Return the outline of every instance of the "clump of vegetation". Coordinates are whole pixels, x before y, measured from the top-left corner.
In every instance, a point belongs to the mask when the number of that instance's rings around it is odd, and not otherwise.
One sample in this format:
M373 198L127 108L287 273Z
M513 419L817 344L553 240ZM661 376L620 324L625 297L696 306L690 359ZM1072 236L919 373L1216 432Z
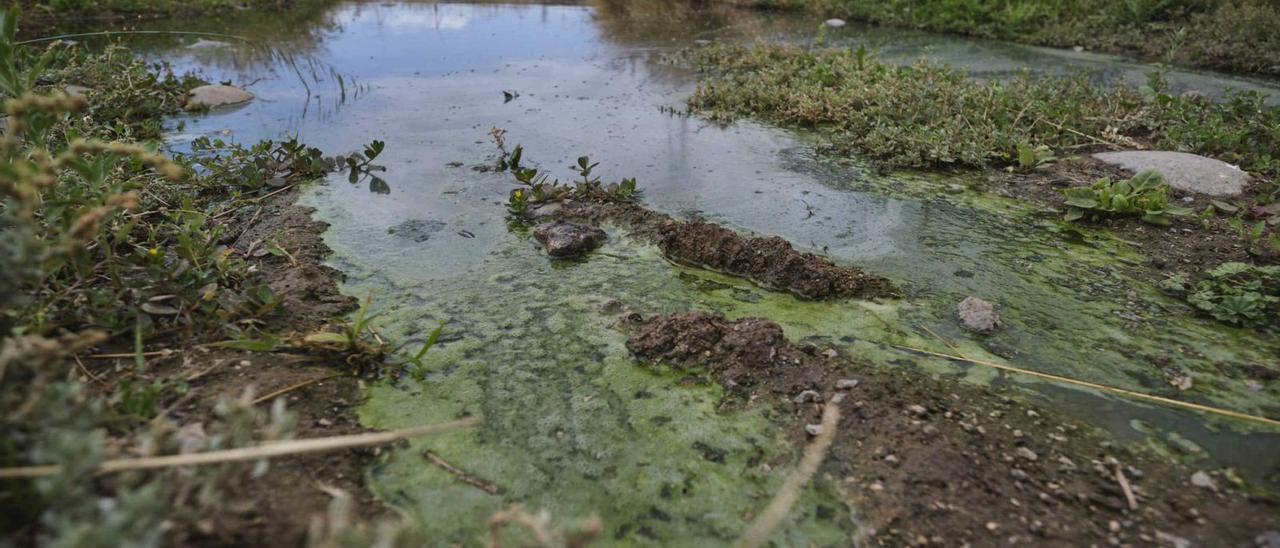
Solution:
M158 135L161 116L178 110L190 79L161 75L165 68L140 64L122 48L94 56L67 45L23 46L16 44L17 9L0 14L0 95L6 116L0 140L0 417L0 466L58 465L60 473L33 479L7 479L0 483L8 510L0 522L7 537L16 530L38 545L107 545L152 546L174 543L171 534L219 509L223 487L266 469L255 465L226 465L96 478L97 465L127 450L140 456L232 448L291 436L292 418L279 403L267 412L254 405L252 394L223 401L203 425L177 425L163 412L188 389L182 377L158 377L148 370L148 349L161 342L177 347L228 336L243 337L278 309L279 301L246 261L244 253L227 245L225 216L283 186L313 179L342 165L297 142L265 143L245 148L204 141L192 157L168 158L141 138ZM90 374L80 363L81 355L106 344L132 359L113 371ZM70 81L95 84L87 99L61 91ZM372 167L366 152L350 167L366 174Z
M1064 220L1073 221L1088 218L1095 220L1103 216L1140 216L1142 221L1162 226L1171 224L1171 217L1191 214L1191 209L1170 206L1167 195L1169 189L1158 172L1144 171L1127 180L1113 181L1109 178L1102 178L1090 186L1063 189L1068 209Z
M1156 58L1162 57L1174 40L1174 32L1186 28L1187 38L1176 59L1181 64L1243 72L1280 74L1280 40L1271 29L1280 27L1280 10L1269 0L1126 0L1118 2L1102 0L1005 0L981 1L934 0L736 0L764 7L808 8L821 13L880 24L962 34L1056 47L1079 47Z
M908 67L881 63L867 50L810 50L796 46L759 44L754 47L715 45L686 52L683 58L709 74L688 101L690 109L718 120L755 116L778 122L822 129L830 133L835 153L857 153L889 168L1035 166L1055 152L1100 145L1131 148L1138 144L1210 155L1270 177L1280 173L1275 150L1280 150L1280 108L1266 106L1262 94L1230 93L1222 102L1168 95L1159 74L1146 90L1099 87L1084 73L1061 77L1035 78L1026 73L1006 80L976 81L957 70L923 60Z
M612 201L632 201L640 194L635 178L625 178L618 182L606 184L592 174L599 163L592 163L587 155L578 157L576 165L569 167L581 177L570 184L562 183L545 172L523 165L523 146L517 145L508 153L505 143L505 130L494 128L491 133L499 149L498 170L511 171L520 187L512 190L509 196L508 209L513 216L520 217L526 214L530 206L572 198L594 199Z
M1165 281L1164 287L1167 291L1184 296L1197 309L1221 321L1238 325L1259 326L1277 323L1280 319L1280 266L1259 266L1229 261L1208 272L1200 281L1191 286L1184 276L1175 276Z

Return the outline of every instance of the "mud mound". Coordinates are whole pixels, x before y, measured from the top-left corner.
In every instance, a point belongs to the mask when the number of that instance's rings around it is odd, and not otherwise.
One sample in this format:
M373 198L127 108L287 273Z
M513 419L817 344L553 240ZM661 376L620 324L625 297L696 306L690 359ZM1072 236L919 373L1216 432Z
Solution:
M732 321L696 311L679 315L627 319L631 332L627 347L642 360L664 360L688 368L705 368L740 404L773 403L797 447L807 441L806 425L818 423L822 406L841 387L848 395L839 401L843 417L822 473L859 512L865 544L889 546L988 546L1189 545L1244 546L1280 527L1280 509L1275 502L1230 489L1225 478L1217 478L1212 489L1189 484L1195 470L1149 452L1117 446L1105 437L1050 412L981 387L904 372L858 368L816 348L789 343L777 323L755 318ZM1120 479L1122 474L1134 498L1132 508ZM822 508L796 508L796 512L823 512Z
M749 279L772 290L790 292L802 298L818 300L856 297L865 298L895 296L899 293L887 279L868 274L855 267L837 265L826 258L796 251L789 242L779 237L748 237L716 224L698 221L682 222L632 203L580 201L568 201L548 215L560 219L596 223L607 220L629 224L636 235L651 239L671 260Z
M747 318L734 322L702 312L691 312L686 314L654 317L648 320L631 318L634 328L626 346L636 356L651 360L663 360L684 366L707 366L716 377L734 388L747 389L769 383L773 389L789 392L820 387L823 376L819 373L827 359L808 349L802 349L788 343L779 324L760 318Z

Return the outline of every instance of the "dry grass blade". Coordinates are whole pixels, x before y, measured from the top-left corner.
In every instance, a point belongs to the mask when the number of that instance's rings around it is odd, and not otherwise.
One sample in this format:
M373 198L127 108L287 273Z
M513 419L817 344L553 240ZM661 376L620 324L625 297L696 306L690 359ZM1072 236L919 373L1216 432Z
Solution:
M324 381L341 377L350 376L344 372L337 374L333 374L300 382L290 386L277 390L255 399L250 403L254 405L267 401L301 388Z
M103 462L97 470L97 475L102 475L126 471L250 461L314 452L321 452L356 447L380 445L414 437L441 433L474 426L480 423L480 418L472 417L449 422L391 431L267 443L259 446L181 455L173 455L132 459L117 459ZM39 477L58 474L62 471L59 465L46 465L0 469L0 479Z
M768 539L781 521L787 516L804 486L812 479L834 439L840 418L840 411L836 401L832 401L824 407L821 424L822 429L814 439L806 448L799 466L786 479L784 483L764 511L755 520L734 546L740 548L755 548L766 544Z

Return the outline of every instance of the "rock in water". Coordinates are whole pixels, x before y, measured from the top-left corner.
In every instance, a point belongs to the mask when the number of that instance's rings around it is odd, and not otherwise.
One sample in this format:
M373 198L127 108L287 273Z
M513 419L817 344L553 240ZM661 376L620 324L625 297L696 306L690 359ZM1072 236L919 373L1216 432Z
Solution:
M1241 194L1249 181L1249 177L1247 173L1235 166L1221 161L1189 153L1162 151L1125 151L1093 154L1094 158L1107 164L1117 166L1136 173L1141 171L1152 170L1160 174L1166 183L1173 189L1213 196L1235 196Z
M995 331L1002 323L992 304L973 295L964 299L958 306L958 316L965 328L982 333L989 333Z
M427 241L436 233L445 228L446 224L440 221L432 220L413 219L404 221L387 229L387 233L410 240L416 243L422 243Z
M836 18L825 20L824 24L829 27L839 28L844 26L847 24L844 20Z
M586 253L596 248L607 239L607 235L602 229L566 222L555 222L538 225L534 230L534 238L544 246L549 256L553 258L566 258L575 257Z
M197 87L191 90L187 102L187 109L210 108L244 103L253 99L255 95L245 90L233 86L219 85L206 85Z

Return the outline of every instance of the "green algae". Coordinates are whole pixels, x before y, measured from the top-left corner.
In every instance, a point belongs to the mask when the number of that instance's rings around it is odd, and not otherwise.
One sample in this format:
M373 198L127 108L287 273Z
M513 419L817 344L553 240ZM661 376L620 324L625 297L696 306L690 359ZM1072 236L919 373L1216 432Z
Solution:
M767 406L726 413L718 412L723 390L708 379L633 363L625 347L626 334L611 326L623 310L668 311L685 310L683 281L651 248L617 236L590 260L570 263L550 262L520 235L507 238L478 267L453 277L422 280L399 279L393 288L376 275L360 281L348 271L352 293L372 292L375 303L384 303L378 321L382 335L397 343L418 339L440 320L447 319L446 334L411 377L373 387L360 415L366 426L394 428L447 420L465 415L482 416L485 424L475 429L417 441L374 468L374 490L435 538L460 543L479 543L488 516L516 500L563 517L601 516L609 540L624 543L674 545L722 544L735 539L777 488L799 450L782 439L781 425ZM842 545L856 529L849 512L829 484L807 492L780 538L785 544ZM449 462L505 490L494 496L461 482L420 455L427 448Z

